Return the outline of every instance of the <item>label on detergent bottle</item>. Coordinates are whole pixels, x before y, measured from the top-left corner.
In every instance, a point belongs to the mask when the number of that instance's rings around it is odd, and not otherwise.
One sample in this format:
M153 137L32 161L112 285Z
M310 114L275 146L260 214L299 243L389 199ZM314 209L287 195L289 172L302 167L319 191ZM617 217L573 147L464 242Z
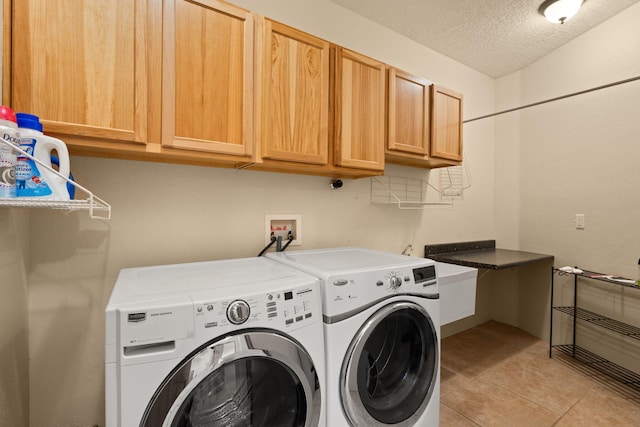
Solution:
M18 156L15 170L16 188L17 197L26 197L47 196L52 194L52 191L42 177L35 161L24 156ZM33 157L36 143L36 139L30 138L21 138L20 147Z
M20 137L16 121L16 116L13 110L5 106L0 106L0 135L4 141L0 143L0 198L16 198L15 171L15 167L17 159L17 151L12 148L12 146L18 147L20 144Z
M16 197L15 173L16 157L16 152L9 146L4 144L0 144L0 198L12 198ZM2 138L6 141L13 142L16 146L19 145L19 140L17 137L17 130L13 130L13 132L4 132Z

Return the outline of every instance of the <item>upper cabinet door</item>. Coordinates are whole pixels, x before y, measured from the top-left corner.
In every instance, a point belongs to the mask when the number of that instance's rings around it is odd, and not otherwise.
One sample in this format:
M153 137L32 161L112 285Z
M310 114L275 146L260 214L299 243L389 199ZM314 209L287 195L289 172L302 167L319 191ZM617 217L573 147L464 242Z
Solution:
M147 141L147 37L148 29L147 0L120 1L38 0L13 0L11 75L11 105L14 110L39 115L46 132L59 134L63 139L90 138L143 143Z
M213 0L164 0L163 21L162 146L247 157L248 162L253 157L253 53L254 19L250 12L221 1Z
M388 112L387 149L398 152L428 156L429 152L430 124L430 89L431 83L427 80L393 68L389 68L388 77Z
M325 41L268 19L259 19L256 62L258 66L257 81L257 91L256 132L257 144L263 158L309 164L328 165L329 64L329 43Z
M343 48L336 47L335 94L335 163L340 166L380 171L384 170L385 74L385 64Z
M430 156L432 157L458 161L462 161L463 148L462 131L462 95L456 92L437 85L433 85L432 94L433 102L431 148Z

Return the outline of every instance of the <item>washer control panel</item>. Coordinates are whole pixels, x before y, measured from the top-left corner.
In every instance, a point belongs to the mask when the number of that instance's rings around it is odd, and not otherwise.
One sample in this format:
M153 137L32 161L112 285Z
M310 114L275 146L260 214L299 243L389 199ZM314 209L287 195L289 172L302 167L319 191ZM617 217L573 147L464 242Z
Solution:
M283 329L288 329L300 327L321 319L321 304L318 286L302 286L297 288L286 289L255 295L241 295L228 299L205 301L198 301L194 303L194 312L196 328L212 329L219 333L240 328L257 327L270 327Z
M324 288L324 315L335 315L349 311L386 297L401 294L408 294L419 295L435 299L439 298L435 265L432 261L428 260L421 265L367 271L351 272L344 275L336 274L328 279Z

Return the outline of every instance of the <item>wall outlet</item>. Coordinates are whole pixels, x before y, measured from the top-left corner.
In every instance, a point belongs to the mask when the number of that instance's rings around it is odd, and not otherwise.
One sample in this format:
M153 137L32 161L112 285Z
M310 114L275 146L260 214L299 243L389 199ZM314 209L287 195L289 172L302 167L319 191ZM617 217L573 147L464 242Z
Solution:
M583 214L576 214L575 221L575 225L576 229L585 229L585 215Z
M271 215L265 215L265 245L269 243L272 233L276 238L281 235L283 244L286 244L288 237L290 231L294 238L294 239L290 244L290 246L297 246L302 244L302 234L301 215L283 214L275 214Z

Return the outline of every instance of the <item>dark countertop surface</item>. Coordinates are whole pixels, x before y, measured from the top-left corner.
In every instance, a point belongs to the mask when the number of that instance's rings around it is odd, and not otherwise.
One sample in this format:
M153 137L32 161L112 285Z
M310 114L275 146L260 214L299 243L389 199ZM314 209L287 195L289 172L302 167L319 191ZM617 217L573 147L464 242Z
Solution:
M499 249L495 248L495 240L487 241L463 242L447 244L425 245L425 257L437 261L477 268L490 269L497 270L516 267L540 261L554 261L554 255L542 254L515 250Z

